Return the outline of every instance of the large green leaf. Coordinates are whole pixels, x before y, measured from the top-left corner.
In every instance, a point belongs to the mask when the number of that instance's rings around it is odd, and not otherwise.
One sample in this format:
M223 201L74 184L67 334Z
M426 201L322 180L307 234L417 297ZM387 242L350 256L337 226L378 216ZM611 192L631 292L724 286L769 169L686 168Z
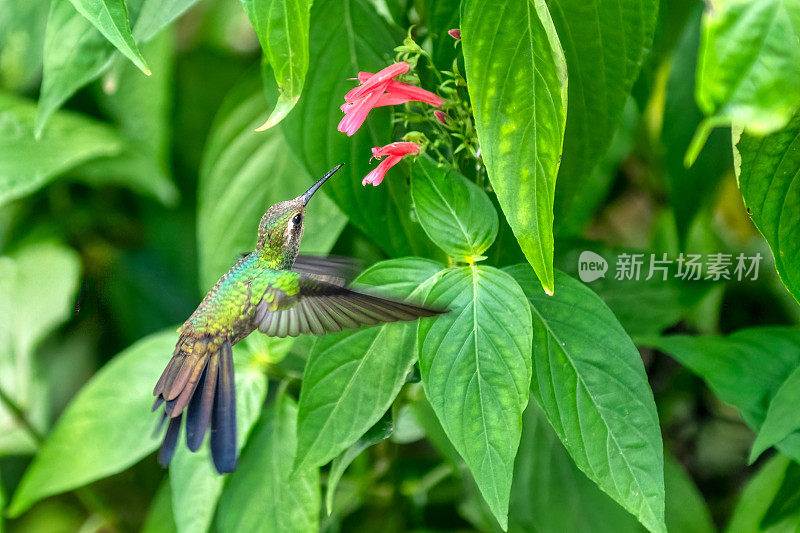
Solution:
M0 93L0 205L34 192L57 176L84 161L118 153L124 144L111 128L92 120L73 113L65 112L55 115L51 123L38 140L34 139L33 124L36 107L30 101Z
M665 531L664 505L663 450L656 408L639 353L630 338L602 300L582 283L560 272L556 274L556 294L550 298L537 291L535 278L528 265L518 265L507 269L523 288L533 311L534 332L533 357L534 366L533 393L559 437L580 469L602 489L636 517L651 531Z
M143 72L147 75L152 74L133 38L127 7L125 0L70 0L76 10L94 25L108 41L112 43L121 53L127 57Z
M796 329L773 327L741 330L727 337L715 337L673 336L641 340L643 345L656 348L670 355L705 380L719 399L736 407L747 425L756 431L762 426L767 412L767 406L788 377L800 364L800 333ZM775 446L783 453L800 460L800 432L794 431Z
M36 136L40 136L48 119L66 100L80 88L95 79L108 69L112 61L114 48L88 20L75 10L69 0L52 0L48 17L44 46L42 82L34 129Z
M448 437L466 462L485 500L502 527L506 528L513 467L522 428L522 414L527 404L531 370L531 313L521 289L508 274L493 268L474 265L447 270L430 289L426 303L433 308L445 308L450 311L435 318L421 319L418 330L419 363L426 394Z
M48 496L67 491L123 470L151 452L161 443L151 435L158 419L150 411L153 401L151 391L174 347L177 335L171 329L146 338L125 350L98 372L70 403L27 470L15 493L8 512L12 516L18 516L34 503Z
M172 22L197 2L197 0L143 0L141 10L134 26L133 34L137 42L147 42L158 34L160 30ZM154 72L158 72L157 68L153 68Z
M761 527L762 522L767 516L772 503L778 494L788 471L791 467L791 462L786 456L776 455L765 464L745 486L740 496L725 533L749 533L765 531L776 533L784 531L796 531L800 526L800 513L796 512L784 518L772 527L768 528Z
M491 183L506 217L526 257L534 269L546 293L553 293L553 204L566 118L567 91L565 59L544 0L466 0L462 5L461 28L468 86L483 158Z
M115 48L92 23L79 13L68 0L53 0L47 22L44 46L42 82L34 132L39 136L51 114L79 89L106 72L113 63ZM128 0L127 5L132 15L130 19L139 20L137 13L142 12L144 30L135 34L143 42L153 37L184 10L190 6L193 0Z
M455 170L442 168L427 156L420 156L412 167L411 193L416 213L423 228L432 241L450 256L460 261L472 261L482 255L494 241L498 230L498 218L497 213L486 193Z
M776 268L783 283L796 300L800 303L800 112L790 122L786 128L769 136L762 137L736 132L734 136L734 164L745 205L748 209L756 226L766 239L773 253Z
M259 218L272 204L293 198L304 192L313 182L312 178L293 155L279 129L258 134L253 131L260 116L268 109L267 100L261 90L259 79L254 75L233 89L226 99L212 128L204 153L198 195L198 239L201 283L204 290L210 287L235 261L238 255L255 247ZM346 218L326 196L328 184L309 204L302 250L318 253L326 253L336 240L346 223ZM339 175L329 182L334 183Z
M568 98L568 109L561 165L558 172L555 200L555 217L568 216L574 205L582 201L580 193L597 163L609 147L621 119L624 107L644 59L652 43L658 5L658 0L549 0L547 4L563 47L569 77Z
M265 61L270 65L279 89L279 96L276 104L269 117L259 130L265 130L279 123L292 109L300 98L308 68L309 58L309 14L312 2L308 0L242 0L244 8L255 30L263 52Z
M616 533L641 531L641 527L635 519L604 493L578 469L549 424L540 407L532 400L525 411L522 438L515 466L509 515L509 531L513 533L535 531L543 533L577 532Z
M73 313L80 277L80 261L75 251L56 244L41 243L25 246L7 256L0 256L0 389L16 403L36 430L43 431L48 417L48 394L33 356L35 348L54 328L68 319ZM21 427L15 416L0 403L0 453L28 453L35 450L35 441L27 428Z
M359 132L351 137L337 131L337 125L342 117L339 107L346 92L354 86L351 79L360 71L376 71L386 66L394 48L400 42L397 34L366 0L318 0L312 9L310 63L304 96L282 126L290 146L296 151L311 175L319 176L337 164L345 163L344 168L325 185L325 191L350 218L351 222L368 235L390 256L429 255L432 246L418 223L412 220L409 188L401 165L394 167L379 188L362 188L361 181L371 169L370 159L372 147L385 145L393 140L388 111L384 109L373 110Z
M270 531L281 532L318 532L320 500L318 468L292 471L297 442L296 431L297 408L291 398L281 393L265 411L242 455L237 471L233 474L220 500L217 525L221 531L254 532Z
M400 389L415 359L415 323L393 323L327 335L317 340L311 352L303 374L303 382L299 400L297 466L319 466L328 462L354 443L377 422L390 406ZM380 294L397 298L406 298L439 272L442 266L434 261L414 258L406 258L378 263L359 276L358 282L367 286L380 287Z
M701 45L698 59L696 98L701 109L708 115L713 115L712 123L732 120L754 134L767 134L783 128L800 105L800 3L793 0L714 0L704 14Z
M794 370L776 392L769 405L764 422L759 431L756 440L753 445L750 457L751 463L765 450L784 439L791 433L800 429L800 411L798 407L800 403L800 367Z
M218 500L223 490L225 477L217 473L212 464L208 444L204 445L198 452L193 453L181 442L170 466L169 476L172 495L172 505L175 522L179 532L190 532L207 531L212 523ZM243 448L252 427L259 417L267 390L267 380L261 368L253 364L251 354L246 354L240 348L234 358L245 361L236 361L235 376L238 443L239 451Z

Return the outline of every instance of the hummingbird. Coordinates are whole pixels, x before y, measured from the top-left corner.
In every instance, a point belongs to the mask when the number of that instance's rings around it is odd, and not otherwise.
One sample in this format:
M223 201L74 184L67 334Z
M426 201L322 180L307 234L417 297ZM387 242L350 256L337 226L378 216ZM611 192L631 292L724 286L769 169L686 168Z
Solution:
M440 311L367 294L347 287L354 261L342 258L298 255L304 229L306 206L315 193L342 165L340 164L328 172L299 197L270 206L259 222L257 243L253 251L243 256L217 281L193 313L178 330L179 338L171 358L152 392L156 398L153 411L164 405L159 429L168 421L166 434L157 456L162 467L168 466L174 454L184 417L187 447L193 452L199 450L210 427L210 446L213 465L220 474L234 472L237 462L237 426L232 346L256 330L273 337L293 337L305 334L322 335L363 326L398 321L406 321L437 315Z

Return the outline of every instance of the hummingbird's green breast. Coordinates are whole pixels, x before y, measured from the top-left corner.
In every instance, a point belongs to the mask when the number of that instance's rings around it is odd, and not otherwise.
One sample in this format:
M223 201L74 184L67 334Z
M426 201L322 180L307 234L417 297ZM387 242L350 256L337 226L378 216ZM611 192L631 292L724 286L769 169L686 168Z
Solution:
M299 274L288 270L277 270L270 267L270 262L257 252L252 252L238 261L226 274L222 276L208 293L196 310L180 329L182 333L191 331L199 333L232 338L244 336L254 329L251 323L255 308L263 300L271 302L270 309L275 310L281 308L294 295L299 291Z

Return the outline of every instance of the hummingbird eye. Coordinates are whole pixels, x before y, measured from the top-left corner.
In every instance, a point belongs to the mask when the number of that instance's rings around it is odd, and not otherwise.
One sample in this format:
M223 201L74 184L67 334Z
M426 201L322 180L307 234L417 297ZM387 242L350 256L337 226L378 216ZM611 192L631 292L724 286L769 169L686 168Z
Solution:
M299 225L302 221L302 214L300 213L298 213L294 215L292 219L292 223L295 225Z

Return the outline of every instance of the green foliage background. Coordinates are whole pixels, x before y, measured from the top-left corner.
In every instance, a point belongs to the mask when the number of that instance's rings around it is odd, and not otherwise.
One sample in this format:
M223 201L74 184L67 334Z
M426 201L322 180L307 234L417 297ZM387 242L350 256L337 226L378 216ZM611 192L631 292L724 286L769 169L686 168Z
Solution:
M800 306L800 0L548 0L40 0L0 0L0 510L0 531L692 531L782 531L800 528ZM174 348L176 327L239 254L254 247L258 219L270 204L295 196L340 161L347 165L310 204L303 251L354 256L368 266L356 283L451 311L439 317L344 332L320 338L270 339L256 333L235 347L240 464L233 475L216 475L205 447L195 454L180 446L168 473L156 466L151 390ZM415 83L444 96L454 124L443 137L428 108L377 109L351 139L336 131L343 96L360 70L374 72L395 60L397 51L418 58ZM615 280L613 269L591 284L577 281L578 255L588 249L609 259L626 252L676 259L685 254L763 255L758 280L681 280L672 269L668 279ZM393 168L379 188L361 188L372 148L421 132L433 140L428 151Z

